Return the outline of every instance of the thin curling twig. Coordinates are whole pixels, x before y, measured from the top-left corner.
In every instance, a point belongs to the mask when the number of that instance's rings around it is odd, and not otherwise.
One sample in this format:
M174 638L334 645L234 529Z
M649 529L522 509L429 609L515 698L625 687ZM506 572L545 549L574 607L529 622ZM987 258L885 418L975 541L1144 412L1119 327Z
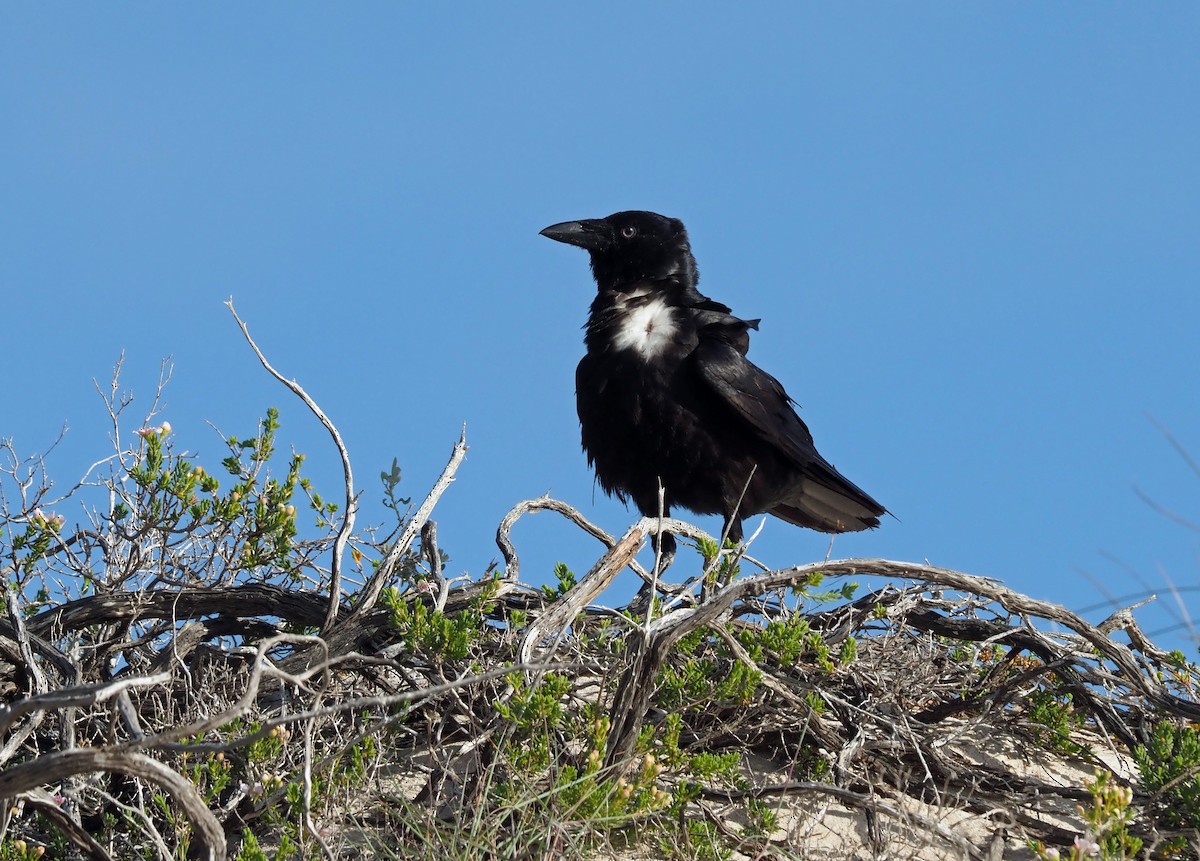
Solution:
M299 397L316 417L331 436L341 458L345 483L345 507L341 525L336 537L330 571L330 593L328 607L322 630L328 630L336 621L340 605L342 560L346 545L353 531L357 508L357 498L354 492L352 470L348 451L336 427L316 403L296 381L287 379L271 365L248 331L248 327L235 310L231 297L226 303L248 343L265 369L277 380Z

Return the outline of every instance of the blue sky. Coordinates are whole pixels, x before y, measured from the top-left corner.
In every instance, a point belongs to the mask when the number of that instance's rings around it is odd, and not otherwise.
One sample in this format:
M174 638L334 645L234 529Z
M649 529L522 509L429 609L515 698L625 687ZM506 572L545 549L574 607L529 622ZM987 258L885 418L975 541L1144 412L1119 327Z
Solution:
M1000 578L1019 590L1080 608L1170 582L1189 590L1200 584L1200 537L1149 508L1133 488L1196 520L1200 482L1147 416L1152 416L1200 457L1200 158L1198 7L1190 4L610 4L275 4L6 6L0 14L0 282L8 370L0 399L0 433L31 454L71 427L49 466L64 484L107 451L105 414L93 386L125 351L126 383L146 408L162 358L175 363L164 412L180 444L215 466L224 451L217 432L248 434L267 405L281 407L285 438L307 453L317 485L337 494L337 457L306 409L260 370L222 304L230 294L274 364L300 381L339 426L352 452L367 520L383 520L377 473L398 457L407 494L423 497L466 421L471 452L436 514L452 572L480 572L497 554L492 539L498 519L518 500L550 491L619 533L635 516L595 491L579 446L572 379L592 287L583 253L537 236L546 224L631 208L657 209L688 224L706 293L763 322L750 356L788 386L826 457L897 514L872 534L839 537L833 554L924 561ZM516 528L528 580L540 582L559 558L584 571L599 551L547 514ZM826 538L770 520L754 552L777 566L824 556ZM1166 606L1141 612L1150 631L1173 624Z

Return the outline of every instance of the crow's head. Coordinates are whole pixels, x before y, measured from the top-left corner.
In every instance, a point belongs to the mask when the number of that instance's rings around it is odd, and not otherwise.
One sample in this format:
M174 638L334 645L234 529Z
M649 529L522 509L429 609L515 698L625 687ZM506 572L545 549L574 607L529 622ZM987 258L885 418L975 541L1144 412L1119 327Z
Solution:
M648 211L624 211L603 218L559 223L543 229L540 233L554 240L578 246L589 252L593 272L599 288L606 289L647 279L661 279L673 276L680 276L693 285L698 277L683 222Z

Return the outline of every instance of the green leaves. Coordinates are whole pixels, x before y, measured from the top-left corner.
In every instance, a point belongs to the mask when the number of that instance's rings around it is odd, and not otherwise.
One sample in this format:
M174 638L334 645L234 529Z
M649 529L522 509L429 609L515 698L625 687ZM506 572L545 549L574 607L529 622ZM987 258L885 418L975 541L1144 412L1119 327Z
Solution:
M1200 733L1194 727L1163 720L1156 724L1147 745L1137 747L1133 753L1139 768L1141 789L1150 796L1150 805L1155 811L1157 820L1167 827L1195 829L1200 828Z
M392 463L390 471L380 471L380 478L384 488L383 506L393 510L399 517L403 514L402 510L412 502L410 497L396 497L396 489L401 481L401 471L398 464L398 459L394 457Z
M1081 755L1087 752L1085 748L1073 740L1074 733L1084 722L1084 717L1075 711L1073 698L1070 692L1062 692L1047 688L1038 688L1028 694L1025 701L1027 713L1035 734L1040 741L1052 749L1070 755Z
M452 662L464 660L470 654L472 647L485 633L485 613L497 593L498 579L493 577L466 609L447 614L435 610L422 594L406 595L394 587L389 587L381 593L380 603L391 611L393 627L402 635L412 651L418 651L439 662Z
M852 638L842 641L835 663L829 646L819 632L812 630L807 618L797 613L782 620L771 620L761 627L750 627L739 632L738 638L754 660L768 659L777 666L786 667L802 662L815 663L825 674L833 673L837 666L846 666L857 657L857 644Z
M539 588L547 601L553 601L563 596L577 584L576 576L562 561L555 564L554 573L557 582L555 586L544 584Z

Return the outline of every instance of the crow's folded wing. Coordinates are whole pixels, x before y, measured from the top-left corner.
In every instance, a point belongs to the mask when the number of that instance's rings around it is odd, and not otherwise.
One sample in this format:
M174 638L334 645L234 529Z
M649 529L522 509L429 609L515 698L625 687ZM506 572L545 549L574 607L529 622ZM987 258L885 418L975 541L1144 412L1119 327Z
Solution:
M748 430L793 464L799 475L793 500L790 495L781 500L783 510L773 512L786 519L795 519L787 513L790 502L805 510L814 507L831 509L824 526L814 526L829 531L866 528L877 525L877 517L886 510L841 474L819 454L807 427L794 410L792 400L777 380L745 358L743 347L747 324L743 321L710 324L701 330L699 342L690 359L694 372L712 394L729 408L731 420L744 422ZM818 493L813 484L833 493ZM801 525L814 525L806 517ZM815 492L821 499L812 499Z
M726 321L707 325L699 332L699 343L690 358L693 369L703 383L761 438L800 468L821 459L808 428L794 411L791 399L777 380L744 357L749 343L747 328L756 327L757 321L743 321L730 317Z

